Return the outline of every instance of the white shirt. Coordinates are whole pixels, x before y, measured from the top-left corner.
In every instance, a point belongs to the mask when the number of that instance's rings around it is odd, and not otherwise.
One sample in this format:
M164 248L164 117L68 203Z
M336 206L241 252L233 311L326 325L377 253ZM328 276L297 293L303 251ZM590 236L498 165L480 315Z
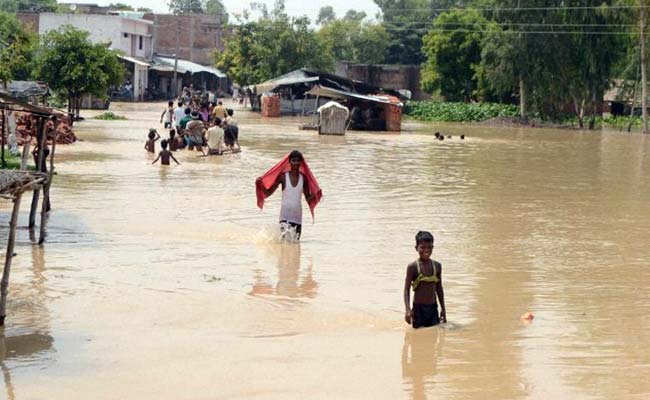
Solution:
M218 149L219 151L223 151L224 137L224 133L223 129L217 126L214 126L208 129L206 134L207 136L208 146L212 149Z
M184 108L182 107L178 107L174 109L174 114L175 126L180 126L180 122L181 120L185 115Z

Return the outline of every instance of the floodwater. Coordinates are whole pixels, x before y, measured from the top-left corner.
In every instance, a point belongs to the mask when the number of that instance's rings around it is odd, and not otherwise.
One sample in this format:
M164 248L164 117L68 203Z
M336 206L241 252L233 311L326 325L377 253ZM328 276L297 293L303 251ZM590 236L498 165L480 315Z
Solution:
M27 229L20 229L12 271L7 326L0 334L1 398L16 399L434 399L646 399L650 397L650 247L650 137L637 134L512 129L407 123L402 135L353 132L344 137L320 137L313 131L298 131L296 118L262 119L256 114L239 112L242 154L204 159L188 151L179 153L180 166L160 167L142 150L148 127L158 127L162 104L117 104L113 111L128 117L129 121L85 121L75 128L82 142L57 148L58 174L53 189L47 244L42 248L31 244ZM314 223L305 222L301 244L281 244L274 240L281 195L275 194L261 212L255 205L254 179L294 147L303 151L325 193ZM442 262L449 325L414 331L403 322L402 288L406 263L415 259L414 234L424 228L436 234L434 258ZM433 140L436 129L455 136L464 131L468 139ZM530 311L536 316L531 324L520 321L520 315ZM4 201L0 221L4 226L10 217ZM20 223L25 226L29 200L24 201Z

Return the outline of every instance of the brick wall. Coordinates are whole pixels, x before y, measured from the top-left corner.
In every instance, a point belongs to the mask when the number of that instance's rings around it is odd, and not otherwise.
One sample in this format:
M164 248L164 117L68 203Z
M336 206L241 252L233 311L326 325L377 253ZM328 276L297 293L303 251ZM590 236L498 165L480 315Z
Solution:
M178 39L178 57L205 65L214 65L213 53L224 49L224 25L219 15L207 15L201 14L179 15L146 14L144 18L153 21L154 52L169 55L176 53Z
M367 84L384 88L397 90L404 89L411 91L413 100L422 100L429 99L430 95L422 91L420 84L420 67L415 65L359 64L339 63L337 67L337 74L355 80L361 81Z

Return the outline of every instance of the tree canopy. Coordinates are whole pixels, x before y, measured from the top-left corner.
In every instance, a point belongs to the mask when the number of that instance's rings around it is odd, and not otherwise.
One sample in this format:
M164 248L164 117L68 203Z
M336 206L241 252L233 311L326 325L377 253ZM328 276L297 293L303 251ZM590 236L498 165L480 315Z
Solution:
M319 70L333 70L333 60L329 57L322 44L311 27L309 19L305 17L297 18L288 16L284 9L284 5L281 0L272 11L264 13L262 17L254 21L245 18L241 19L230 40L227 41L225 51L216 55L216 66L223 70L238 84L243 85L261 82L303 67Z
M0 82L4 84L15 79L23 80L28 79L32 68L32 62L36 44L36 40L35 36L27 33L15 15L0 11Z
M317 34L319 38L322 42L328 54L336 61L347 61L355 63L383 63L385 59L389 40L389 36L385 28L380 25L368 23L364 23L357 19L341 19L329 23L321 28Z
M335 20L336 20L336 14L333 8L334 7L327 5L329 6L324 6L319 9L319 13L316 22L317 25L325 25Z
M58 5L56 0L0 0L0 11L11 12L11 13L28 11L33 12L52 12L58 10Z
M78 113L78 101L83 94L93 94L99 96L105 96L110 86L120 84L125 72L115 53L111 51L104 45L91 43L89 39L89 33L76 29L68 24L56 30L52 30L42 37L42 46L37 63L36 74L38 78L46 82L52 89L68 94L69 106L75 105Z

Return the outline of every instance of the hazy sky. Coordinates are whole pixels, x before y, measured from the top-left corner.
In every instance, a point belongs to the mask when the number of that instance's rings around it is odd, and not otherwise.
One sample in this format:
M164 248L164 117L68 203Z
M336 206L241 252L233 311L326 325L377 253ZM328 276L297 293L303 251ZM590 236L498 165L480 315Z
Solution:
M370 17L374 17L378 9L372 0L329 0L325 1L303 0L286 0L285 2L288 14L295 16L307 15L314 21L318 13L318 11L322 6L331 5L334 9L338 16L343 16L348 9L352 8L358 11L365 11ZM102 5L106 5L119 2L131 5L136 8L139 7L147 7L152 8L155 12L166 13L169 11L167 4L168 0L83 0L75 2L82 3L90 3ZM229 13L235 13L240 12L244 9L249 8L249 1L245 0L222 0ZM256 1L268 4L269 9L273 7L274 0L258 0ZM66 2L74 2L74 0L66 0Z

